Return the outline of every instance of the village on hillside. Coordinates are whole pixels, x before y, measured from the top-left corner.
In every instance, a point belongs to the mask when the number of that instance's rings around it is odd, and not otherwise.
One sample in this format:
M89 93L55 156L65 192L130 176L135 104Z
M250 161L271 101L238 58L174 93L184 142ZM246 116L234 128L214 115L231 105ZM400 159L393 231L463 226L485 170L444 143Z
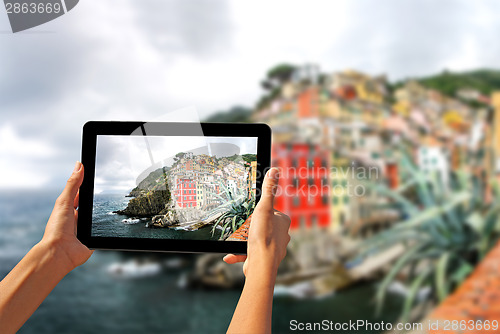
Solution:
M228 157L223 157L219 158L205 154L195 155L191 152L186 153L180 153L176 155L177 160L168 172L168 178L173 201L176 209L193 208L203 211L209 211L215 208L222 203L218 195L222 191L220 187L223 183L234 194L238 193L238 189L245 189L247 196L249 196L255 192L257 160L247 162L240 157L235 160Z
M349 173L314 172L318 170L347 169L353 166L378 168L377 181L385 183L389 189L397 189L409 181L404 175L401 164L402 154L408 154L417 169L430 174L437 173L446 191L450 188L450 171L465 170L477 176L485 186L485 199L489 200L488 180L497 174L495 160L500 156L500 136L500 130L495 129L496 122L500 123L500 111L492 108L473 108L463 101L479 101L500 107L500 93L494 94L491 98L466 87L458 92L456 96L446 96L435 90L425 88L415 81L409 81L391 93L386 78L382 76L373 77L359 72L350 70L334 73L320 81L319 70L316 66L308 65L293 72L289 79L280 82L279 93L254 113L252 120L269 124L273 130L273 165L284 170L281 181L283 187L289 184L298 186L310 184L330 190L322 192L326 198L307 198L307 195L285 196L278 200L277 208L288 213L292 219L292 229L312 226L327 227L332 230L345 229L354 235L400 219L403 212L382 208L388 199L367 191L361 196L348 196L349 182L353 188L361 181ZM296 178L285 171L302 168L309 169L311 177Z
M352 69L324 74L315 64L296 67L282 65L271 69L262 83L265 93L250 116L250 121L268 123L273 129L272 165L281 169L275 208L290 215L292 240L277 280L278 286L303 297L323 296L345 289L358 289L363 282L379 282L376 294L365 298L375 302L378 310L384 305L385 296L392 291L400 291L406 298L406 306L401 312L401 319L419 320L426 315L442 314L442 310L434 308L458 288L476 284L462 284L496 243L500 234L499 206L500 194L498 183L500 154L500 92L485 93L478 89L466 86L456 89L452 95L427 87L416 80L406 80L397 85L390 84L384 75L372 76ZM465 317L473 318L464 308L476 309L477 305L470 299L463 308L452 311ZM481 293L488 293L487 276L480 276L477 286L484 286ZM489 317L486 310L478 316Z

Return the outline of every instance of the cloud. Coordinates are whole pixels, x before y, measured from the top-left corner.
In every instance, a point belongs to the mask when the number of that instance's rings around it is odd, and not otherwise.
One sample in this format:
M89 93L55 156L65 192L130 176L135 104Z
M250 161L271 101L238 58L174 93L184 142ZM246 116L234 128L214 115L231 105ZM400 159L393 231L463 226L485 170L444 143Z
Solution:
M132 5L136 11L137 26L141 29L144 36L154 48L164 51L167 55L184 57L188 56L204 60L208 57L218 57L227 52L233 47L232 42L234 27L230 19L228 1L174 1L170 0L164 1L145 0L138 2L133 0Z
M335 71L349 67L375 74L386 73L393 79L430 74L445 68L457 70L496 66L500 55L497 33L500 29L500 3L493 1L420 1L408 0L362 1L298 0L204 1L101 0L80 2L74 10L58 19L24 33L0 35L0 125L9 124L10 130L27 147L39 143L54 153L46 158L35 158L30 152L14 157L9 153L0 154L0 173L8 174L21 170L27 184L43 186L63 185L80 153L81 128L87 120L125 120L154 119L170 111L192 105L196 106L202 118L211 112L237 105L252 105L260 95L259 81L270 66L285 61L296 63L316 62L326 71ZM10 31L6 15L0 15L0 31ZM36 164L37 170L23 167Z
M499 47L487 48L500 28L500 2L490 2L412 0L406 1L352 1L348 14L351 19L346 25L340 38L332 43L328 53L331 57L331 63L337 63L336 67L353 67L373 73L387 73L393 79L434 74L444 69L459 70L468 70L480 67L496 67L497 63L491 55L500 56Z
M50 172L39 167L44 160L53 158L56 154L56 151L46 143L42 141L22 138L18 135L10 124L6 124L0 127L0 184L2 188L29 188L38 187L43 185L50 180Z

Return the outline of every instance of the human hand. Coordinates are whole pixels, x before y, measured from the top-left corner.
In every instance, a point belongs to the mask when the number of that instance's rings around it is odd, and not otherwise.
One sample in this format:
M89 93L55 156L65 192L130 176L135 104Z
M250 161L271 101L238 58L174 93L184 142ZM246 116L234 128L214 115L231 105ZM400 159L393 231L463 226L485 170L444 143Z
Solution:
M280 263L286 255L286 247L290 240L288 232L290 224L290 218L286 215L274 209L274 200L279 178L279 169L273 168L266 173L262 189L262 196L253 213L249 229L248 240L247 255L239 255L229 254L225 256L223 260L227 263L231 264L239 262L244 262L243 270L246 277L253 267L264 267L275 274Z
M86 262L93 252L80 242L76 237L78 213L77 209L79 204L79 189L83 181L84 175L84 166L79 162L77 162L73 172L68 181L65 188L61 194L57 199L53 210L46 226L44 235L41 242L42 244L46 244L58 255L60 255L69 270L71 270Z

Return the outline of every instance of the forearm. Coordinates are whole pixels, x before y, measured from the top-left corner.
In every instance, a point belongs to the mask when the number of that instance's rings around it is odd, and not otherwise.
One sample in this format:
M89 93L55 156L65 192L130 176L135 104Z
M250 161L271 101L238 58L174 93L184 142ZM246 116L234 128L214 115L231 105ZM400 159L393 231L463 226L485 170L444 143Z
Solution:
M0 328L2 328L2 333L14 333L18 330L37 308L58 283L72 268L66 256L57 250L57 248L50 244L41 242L33 247L23 259L18 264L0 283Z
M272 313L272 306L274 287L276 276L276 269L263 265L256 268L255 267L248 273L242 293L230 324L227 333L233 333L237 334L244 333L271 333Z

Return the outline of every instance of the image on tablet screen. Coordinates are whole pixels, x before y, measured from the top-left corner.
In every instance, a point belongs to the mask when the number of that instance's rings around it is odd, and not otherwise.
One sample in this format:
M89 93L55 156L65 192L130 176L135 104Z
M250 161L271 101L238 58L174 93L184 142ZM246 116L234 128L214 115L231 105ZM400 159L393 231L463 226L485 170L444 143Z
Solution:
M160 136L121 136L99 135L97 139L96 160L91 235L97 237L109 237L233 241L246 241L248 228L248 217L254 208L257 173L257 137L210 137L196 136L190 137Z

